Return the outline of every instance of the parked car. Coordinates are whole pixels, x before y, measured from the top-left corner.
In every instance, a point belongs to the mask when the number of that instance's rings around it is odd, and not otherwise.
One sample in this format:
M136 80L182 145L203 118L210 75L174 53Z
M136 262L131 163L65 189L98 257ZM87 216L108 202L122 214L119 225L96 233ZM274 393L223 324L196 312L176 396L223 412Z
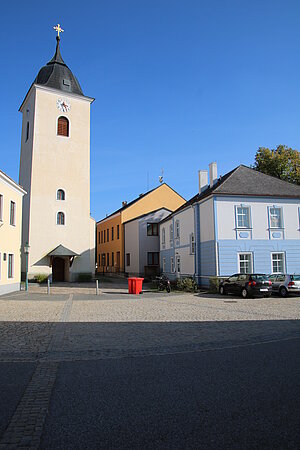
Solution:
M266 274L234 274L220 283L219 287L219 291L221 295L225 295L229 293L241 295L244 298L258 296L263 297L270 297L272 293L272 284L269 278Z
M293 274L277 274L275 275L270 275L269 277L272 283L272 291L275 293L279 293L281 297L286 297L290 294L300 294L300 275Z

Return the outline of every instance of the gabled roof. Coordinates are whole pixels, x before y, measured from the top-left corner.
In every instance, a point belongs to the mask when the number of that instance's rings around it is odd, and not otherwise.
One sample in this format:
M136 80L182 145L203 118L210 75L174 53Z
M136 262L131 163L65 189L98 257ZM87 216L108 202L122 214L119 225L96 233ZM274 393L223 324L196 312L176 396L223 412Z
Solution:
M1 178L10 185L14 188L19 191L23 194L27 194L23 187L16 182L10 177L0 169L0 178Z
M235 196L285 198L291 198L300 199L300 186L263 173L243 165L239 165L239 166L218 179L218 181L211 187L206 188L203 192L198 193L172 213L167 217L161 221L161 223L167 220L175 214L193 204L202 200L211 195L229 196L231 195Z
M47 256L67 256L71 257L75 256L79 256L78 254L60 244L57 247L47 254Z
M129 223L133 221L142 219L142 218L150 215L162 210L164 210L170 213L172 212L171 210L165 207L160 207L162 208L159 208L141 215L133 218L125 222L124 221L124 225Z
M143 198L147 196L151 193L160 188L164 185L166 186L178 195L184 200L185 199L173 189L166 183L162 183L162 184L153 189L149 191L144 194L138 195L140 196L136 198L130 202L123 206L119 209L115 211L99 221L97 221L97 224L102 222L102 221L106 220L112 216L113 216L122 212Z

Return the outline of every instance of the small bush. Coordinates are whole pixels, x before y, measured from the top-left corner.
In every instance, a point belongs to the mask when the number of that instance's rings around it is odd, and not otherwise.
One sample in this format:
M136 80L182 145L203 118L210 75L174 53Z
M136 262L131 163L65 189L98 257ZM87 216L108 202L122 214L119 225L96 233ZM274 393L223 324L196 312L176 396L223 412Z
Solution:
M45 283L47 283L48 277L48 275L44 274L38 274L34 276L34 280L38 283L40 284Z
M212 293L218 293L219 291L219 281L218 277L209 277L209 291Z
M176 287L179 291L180 290L187 292L196 292L198 288L196 281L192 278L186 278L178 280L177 279Z
M87 282L91 281L92 277L92 274L90 273L78 273L77 278L77 282Z

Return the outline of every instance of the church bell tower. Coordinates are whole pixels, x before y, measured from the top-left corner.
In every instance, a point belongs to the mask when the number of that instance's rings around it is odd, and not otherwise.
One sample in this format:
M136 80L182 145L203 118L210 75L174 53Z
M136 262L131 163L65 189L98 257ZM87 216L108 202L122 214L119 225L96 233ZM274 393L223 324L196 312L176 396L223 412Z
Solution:
M95 222L90 216L90 106L94 99L84 95L77 79L63 60L60 51L60 35L63 31L59 25L53 28L57 31L55 55L39 72L28 92L20 108L23 117L22 125L20 169L19 181L28 193L24 198L23 211L22 249L27 241L30 247L28 263L28 275L29 279L38 274L52 275L53 281L76 281L81 273L94 273L95 229ZM22 256L22 272L25 272L25 260Z

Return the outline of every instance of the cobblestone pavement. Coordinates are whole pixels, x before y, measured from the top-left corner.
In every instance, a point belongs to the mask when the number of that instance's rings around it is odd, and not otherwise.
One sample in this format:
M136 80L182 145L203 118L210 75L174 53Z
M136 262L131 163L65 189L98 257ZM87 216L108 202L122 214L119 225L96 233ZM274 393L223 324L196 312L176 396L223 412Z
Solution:
M66 361L100 360L101 359L208 351L224 348L258 345L262 343L281 341L292 341L300 338L300 297L261 299L242 299L234 297L224 297L208 295L146 292L138 296L128 295L125 284L116 285L100 285L100 294L95 296L95 287L90 285L82 286L64 286L52 288L50 296L44 293L45 287L33 286L29 292L21 292L0 297L0 363L30 362L35 364L35 370L0 441L0 448L38 448L57 371L60 363Z

